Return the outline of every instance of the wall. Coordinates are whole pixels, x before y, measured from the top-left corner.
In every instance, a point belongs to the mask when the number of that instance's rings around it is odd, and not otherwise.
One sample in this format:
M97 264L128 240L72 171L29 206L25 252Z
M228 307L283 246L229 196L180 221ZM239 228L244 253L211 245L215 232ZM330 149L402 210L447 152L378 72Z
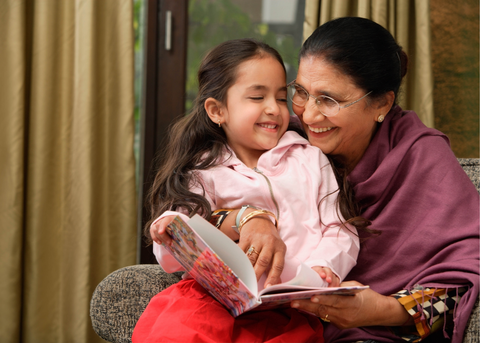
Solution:
M430 1L431 11L432 39L432 55L435 87L434 94L435 128L445 133L450 139L452 148L457 157L479 157L479 2L475 0L436 0Z

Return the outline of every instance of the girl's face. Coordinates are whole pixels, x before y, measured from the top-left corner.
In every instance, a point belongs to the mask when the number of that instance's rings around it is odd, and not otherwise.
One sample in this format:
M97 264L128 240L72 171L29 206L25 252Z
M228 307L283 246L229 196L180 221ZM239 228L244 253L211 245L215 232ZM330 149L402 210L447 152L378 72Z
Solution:
M336 116L326 117L318 110L314 100L310 97L307 103L303 108L293 104L293 111L298 115L302 122L311 144L319 148L326 154L341 156L348 167L353 168L361 158L369 144L377 126L376 120L380 114L386 115L388 109L368 105L366 97L349 107L340 109ZM305 88L309 94L316 96L325 95L332 97L342 106L358 99L365 95L366 91L357 87L349 77L338 70L322 58L310 56L305 56L300 62L296 83Z
M283 68L277 60L269 55L261 58L255 58L242 63L237 67L236 82L227 90L227 100L225 106L220 106L221 120L222 127L226 134L228 143L240 160L248 166L252 168L256 166L258 159L262 153L275 147L281 137L287 129L289 122L289 112L287 106L286 76Z

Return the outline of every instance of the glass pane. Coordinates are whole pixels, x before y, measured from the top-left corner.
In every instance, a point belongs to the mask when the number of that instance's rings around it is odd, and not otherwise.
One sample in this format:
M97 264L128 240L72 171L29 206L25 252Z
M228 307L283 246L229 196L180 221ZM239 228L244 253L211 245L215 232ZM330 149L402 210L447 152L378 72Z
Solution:
M298 54L302 41L305 0L220 0L216 1L206 0L189 0L189 22L187 64L186 101L186 112L190 110L198 88L196 77L201 60L208 50L226 40L241 38L254 38L265 42L278 50L284 60L287 71L287 81L293 80L296 76L298 64Z

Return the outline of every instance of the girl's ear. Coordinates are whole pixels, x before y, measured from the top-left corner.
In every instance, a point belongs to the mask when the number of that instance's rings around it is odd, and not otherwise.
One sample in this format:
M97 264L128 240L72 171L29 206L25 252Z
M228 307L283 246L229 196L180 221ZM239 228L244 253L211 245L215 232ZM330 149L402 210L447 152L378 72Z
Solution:
M222 107L222 103L215 99L210 97L210 98L206 99L205 104L204 102L204 107L209 117L214 123L219 125L223 123L224 121Z

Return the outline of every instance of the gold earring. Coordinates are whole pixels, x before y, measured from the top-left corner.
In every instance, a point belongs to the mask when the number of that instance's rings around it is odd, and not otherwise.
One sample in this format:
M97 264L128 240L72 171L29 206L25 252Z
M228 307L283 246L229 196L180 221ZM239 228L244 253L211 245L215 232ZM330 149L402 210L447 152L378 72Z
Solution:
M221 123L219 119L218 122L218 127L221 127Z
M385 116L383 115L379 115L378 119L376 120L380 123L383 122L385 118Z

